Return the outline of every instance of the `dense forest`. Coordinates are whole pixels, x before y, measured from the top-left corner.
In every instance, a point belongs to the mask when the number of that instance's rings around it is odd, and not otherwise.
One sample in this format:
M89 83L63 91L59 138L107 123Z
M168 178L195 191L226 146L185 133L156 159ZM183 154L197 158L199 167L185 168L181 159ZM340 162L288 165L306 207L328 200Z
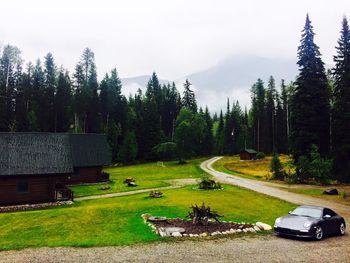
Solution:
M191 157L218 154L233 155L245 148L253 148L266 154L279 153L289 153L293 155L297 167L296 173L300 182L316 173L307 165L318 161L318 172L331 163L331 177L340 181L350 182L350 34L347 19L343 19L341 31L334 58L335 67L326 71L318 46L314 43L314 34L310 19L307 15L298 52L299 74L295 80L287 84L282 79L277 82L271 75L266 84L259 78L251 89L252 103L250 109L242 109L238 101L231 99L227 99L227 108L212 115L207 107L203 108L198 105L189 80L183 83L183 94L179 93L175 83L160 84L156 72L152 74L144 93L140 90L127 98L122 93L122 83L115 68L98 81L94 53L88 47L84 50L72 74L62 67L57 67L53 55L49 52L42 61L24 65L20 51L16 46L7 45L3 47L0 62L0 132L51 132L106 133L114 162L126 163L138 160L161 160L177 158L181 160Z

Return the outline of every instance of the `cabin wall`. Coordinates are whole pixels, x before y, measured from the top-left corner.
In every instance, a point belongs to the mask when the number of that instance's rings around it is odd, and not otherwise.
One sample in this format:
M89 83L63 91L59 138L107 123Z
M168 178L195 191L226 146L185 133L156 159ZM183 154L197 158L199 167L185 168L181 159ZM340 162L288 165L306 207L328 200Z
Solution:
M36 175L24 176L14 176L0 177L0 205L24 204L29 203L33 203L54 201L55 197L55 192L54 188L57 181L60 180L61 176L51 175ZM28 191L25 193L18 192L18 183L28 182Z
M256 154L251 154L247 152L241 152L240 155L240 160L254 160L256 156Z
M89 183L96 183L101 181L101 177L102 167L83 167L79 168L75 168L75 172L71 175L65 177L63 181L63 183L70 185L74 184Z

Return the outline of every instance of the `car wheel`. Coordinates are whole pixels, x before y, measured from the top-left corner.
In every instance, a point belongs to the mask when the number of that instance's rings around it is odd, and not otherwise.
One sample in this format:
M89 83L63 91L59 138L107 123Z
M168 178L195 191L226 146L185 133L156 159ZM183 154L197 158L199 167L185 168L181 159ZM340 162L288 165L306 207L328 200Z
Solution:
M339 229L339 233L340 235L344 235L345 234L345 230L346 228L344 223L342 222L340 225Z
M323 230L320 226L316 226L315 232L314 236L316 240L321 240L323 237Z

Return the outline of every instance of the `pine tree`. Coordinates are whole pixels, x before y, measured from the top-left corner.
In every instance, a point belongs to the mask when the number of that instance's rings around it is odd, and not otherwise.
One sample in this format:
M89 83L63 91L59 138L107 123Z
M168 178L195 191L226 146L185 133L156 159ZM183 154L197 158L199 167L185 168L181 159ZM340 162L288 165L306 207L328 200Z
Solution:
M15 107L15 130L18 132L25 132L29 131L29 122L27 108L27 100L25 90L26 86L25 81L26 75L22 73L22 70L21 65L18 65L17 68L15 75L15 102L16 100Z
M337 51L337 55L333 58L336 64L334 69L335 77L334 107L332 117L332 149L334 158L333 165L333 172L338 180L344 182L350 182L350 140L349 136L350 132L350 33L347 19L344 16L342 23L342 28L338 42Z
M190 89L191 84L187 78L184 84L183 83L184 89L182 101L182 106L188 109L194 113L198 112L197 111L197 105L194 92Z
M222 109L219 116L219 120L218 127L216 133L215 139L216 141L216 145L215 149L218 154L223 154L224 152L224 128L225 124L224 123L224 119L222 111Z
M3 52L0 61L0 78L1 76L0 83L0 131L10 131L13 127L14 122L15 118L15 107L14 103L15 93L15 83L14 76L15 70L22 62L20 55L20 51L16 46L6 45L3 50Z
M44 92L45 86L44 88L45 82L45 75L41 65L41 61L38 59L33 70L33 79L32 102L31 109L32 113L30 115L31 125L32 129L36 129L36 131L41 131L41 132L45 131L46 123L44 123L45 117L45 99Z
M53 55L49 52L45 57L45 68L44 72L45 76L45 81L42 95L41 104L41 110L44 110L41 121L43 131L47 131L52 132L56 130L56 119L54 106L55 104L55 95L57 83L56 76L56 67L54 61Z
M265 119L266 135L263 141L266 150L265 151L266 153L270 153L275 150L276 146L275 123L275 104L276 90L274 77L270 76L267 89L266 92L265 115Z
M71 114L72 110L72 96L71 83L68 72L61 69L58 77L57 92L55 98L55 132L68 132L70 127Z
M214 144L213 131L213 122L211 117L209 111L208 107L206 106L204 114L204 118L206 123L206 128L203 143L203 149L202 154L207 155L211 155L213 151Z
M230 105L229 99L227 99L227 107L225 116L224 135L224 153L229 154L229 155L233 154L234 142L234 131L233 122Z
M253 124L252 122L253 130L253 147L259 151L265 151L264 145L263 143L266 136L265 135L266 131L265 118L265 90L263 82L261 79L258 79L256 83L253 86L251 90L252 96L252 112Z
M74 90L73 102L74 116L74 126L75 132L82 131L84 132L86 115L85 110L87 106L86 105L86 101L87 95L85 86L84 71L83 67L81 63L78 63L75 68L75 72L73 76L74 78L74 86L73 84Z
M326 156L329 152L330 138L330 98L327 83L327 78L325 73L324 64L321 59L321 55L318 47L314 42L314 34L312 25L308 15L307 15L304 29L302 35L301 44L298 50L298 55L299 75L296 82L296 90L293 98L292 123L293 158L297 161L300 156L308 153L312 144L318 146L322 156Z

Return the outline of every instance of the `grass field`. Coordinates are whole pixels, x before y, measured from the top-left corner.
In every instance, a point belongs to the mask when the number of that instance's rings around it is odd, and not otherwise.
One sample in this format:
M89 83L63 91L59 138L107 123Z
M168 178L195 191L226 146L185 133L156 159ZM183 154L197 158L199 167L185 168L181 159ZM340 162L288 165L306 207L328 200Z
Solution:
M161 240L142 221L141 214L146 213L171 217L185 217L191 204L200 204L204 202L209 205L219 213L226 216L222 219L253 223L260 221L273 224L275 218L284 214L293 209L295 205L245 189L225 185L224 190L220 191L204 191L192 190L193 186L188 186L184 188L164 191L164 197L159 199L149 198L147 194L142 194L120 197L77 202L72 207L61 207L38 211L32 211L0 214L0 249L13 249L29 247L56 246L97 246L124 245Z
M171 185L166 180L193 178L198 178L205 173L199 168L199 164L206 159L196 159L188 161L188 163L180 165L177 161L168 162L164 162L164 167L156 163L151 163L128 166L106 168L105 171L110 174L111 183L107 184L83 185L70 187L74 192L74 196L78 197L92 195L104 194L117 192L121 192L144 189L158 187L163 187ZM138 185L137 187L129 187L122 182L129 177L133 177ZM99 190L102 188L108 186L111 188L107 190Z
M264 159L251 161L241 161L238 155L234 156L228 156L221 159L214 163L213 167L218 171L225 172L251 179L265 180L271 178L270 165L272 158L271 156L265 157ZM281 162L285 167L285 169L288 169L286 164L287 164L291 161L291 157L287 155L279 155Z
M339 185L330 187L320 186L314 186L310 187L309 185L305 186L306 185L291 185L290 187L286 188L284 187L280 189L285 190L296 193L308 195L325 199L332 201L339 202L345 204L350 205L350 186L343 185ZM328 189L330 188L335 188L339 191L339 195L325 195L323 194L324 190Z

